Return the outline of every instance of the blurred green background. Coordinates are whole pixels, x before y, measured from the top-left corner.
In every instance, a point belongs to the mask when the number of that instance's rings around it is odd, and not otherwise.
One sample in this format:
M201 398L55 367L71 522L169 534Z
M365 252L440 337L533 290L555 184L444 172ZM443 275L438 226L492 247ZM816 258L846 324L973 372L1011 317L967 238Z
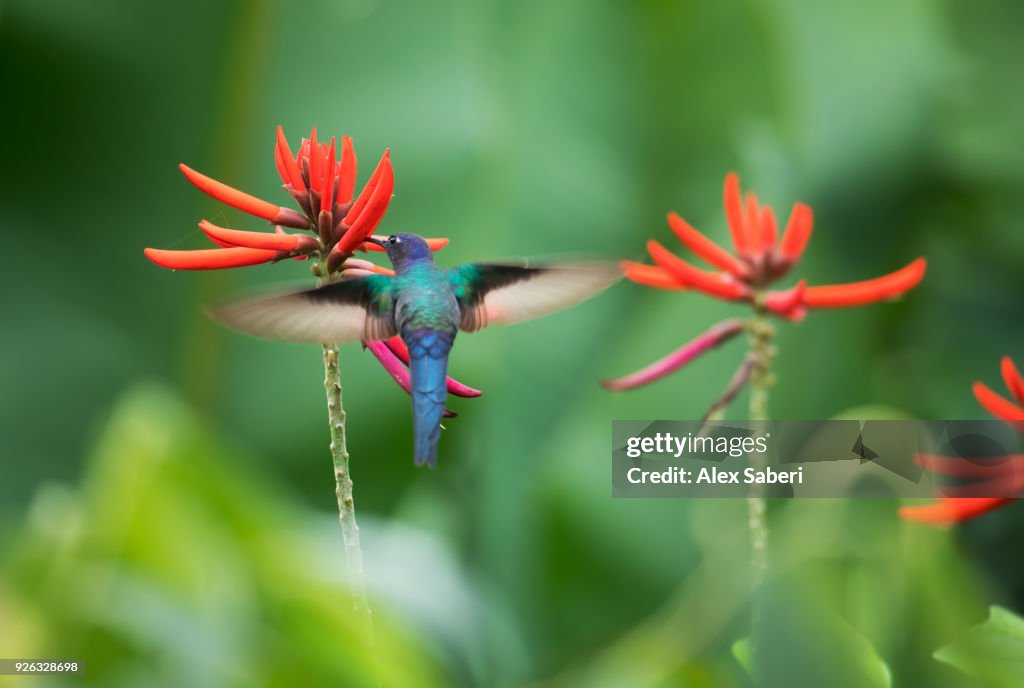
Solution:
M214 274L165 271L144 260L141 248L206 248L197 220L254 230L265 226L200 194L175 169L181 161L239 188L285 204L273 163L273 130L281 123L294 144L311 129L353 136L365 178L385 147L392 148L397 191L381 229L452 237L441 262L569 254L640 258L650 236L677 247L663 220L672 208L717 239L725 240L720 183L729 169L780 211L799 199L814 206L817 227L800 274L819 284L865 279L927 255L930 267L923 285L899 303L820 313L781 329L772 412L778 418L825 418L867 405L860 415L983 418L969 390L976 378L998 387L999 356L1022 356L1024 136L1024 5L1008 0L637 2L134 1L5 0L0 7L4 324L0 360L3 473L0 479L0 656L84 658L88 673L77 679L10 679L10 685L181 686L371 685L375 674L395 686L745 686L751 682L732 645L750 634L745 504L731 501L612 501L608 454L611 418L697 418L726 383L743 350L735 342L669 379L627 395L606 394L597 382L648 363L739 308L693 295L658 292L628 283L554 318L459 338L451 364L454 375L486 391L479 400L455 400L436 472L412 466L409 400L359 346L345 346L341 359L358 514L377 629L376 648L366 648L348 611L317 348L245 339L207 322L201 305L254 285L309 280L307 265L293 262ZM988 604L1024 610L1024 509L1013 506L950 532L899 522L895 502L831 500L775 505L772 558L780 581L763 622L784 665L771 670L778 685L1022 685L1008 674L974 679L931 655L986 618Z

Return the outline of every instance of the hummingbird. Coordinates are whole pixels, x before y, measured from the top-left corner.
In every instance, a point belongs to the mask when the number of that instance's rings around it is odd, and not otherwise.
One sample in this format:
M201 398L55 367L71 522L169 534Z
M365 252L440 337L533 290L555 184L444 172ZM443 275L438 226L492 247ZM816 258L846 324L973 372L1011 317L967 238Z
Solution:
M212 315L226 326L251 335L294 342L330 344L356 340L369 341L400 336L409 350L413 415L415 465L435 466L445 400L448 359L458 331L475 332L491 324L510 324L546 315L587 299L606 289L622 275L613 263L588 262L534 266L506 263L468 263L448 270L438 266L426 241L414 233L396 233L384 239L366 239L384 248L396 275L374 275L340 279L313 289L240 301L215 310Z

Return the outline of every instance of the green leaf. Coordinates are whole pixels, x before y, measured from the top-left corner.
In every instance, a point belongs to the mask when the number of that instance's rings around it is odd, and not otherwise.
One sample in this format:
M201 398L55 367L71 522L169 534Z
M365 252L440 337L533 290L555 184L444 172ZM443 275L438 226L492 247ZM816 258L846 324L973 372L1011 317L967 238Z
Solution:
M828 624L828 640L839 643L843 647L850 666L856 667L856 672L863 686L882 688L891 688L892 682L891 672L887 664L877 653L872 645L860 634L839 617L832 617L832 622ZM737 661L751 677L755 677L754 670L754 658L751 638L747 636L738 640L732 645L731 652Z
M737 661L748 673L752 675L753 667L753 655L750 636L737 640L732 646L731 650L733 655Z
M892 675L888 665L878 653L871 641L841 616L814 600L805 589L776 584L766 586L760 593L761 599L756 602L760 621L755 621L755 632L748 665L754 668L752 675L759 686L827 685L831 688L892 688Z
M937 650L933 655L937 660L951 665L991 686L1014 687L1024 685L1024 619L1010 611L993 605L987 620L969 629L963 637Z

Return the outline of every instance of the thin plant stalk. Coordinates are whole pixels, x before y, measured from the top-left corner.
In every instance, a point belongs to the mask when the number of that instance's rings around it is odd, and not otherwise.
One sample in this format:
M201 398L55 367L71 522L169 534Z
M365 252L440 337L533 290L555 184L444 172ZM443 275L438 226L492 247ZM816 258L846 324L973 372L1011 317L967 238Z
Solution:
M749 407L748 412L749 420L754 422L767 420L770 388L774 382L771 366L775 353L774 341L775 329L764 310L759 308L749 323L749 352L753 365L750 381ZM767 569L768 527L765 518L767 504L759 487L758 491L748 497L748 526L751 538L751 558L755 586L759 586Z
M353 484L350 473L346 431L346 415L342 402L342 391L339 362L339 347L335 344L321 346L325 376L324 381L330 429L330 449L333 466L340 523L345 548L347 576L353 610L363 622L368 639L372 642L373 636L372 614L367 597L362 553L353 497ZM314 272L318 277L327 273L327 266L321 263L314 266ZM323 284L325 280L321 278L319 283Z
M768 420L769 391L774 382L771 365L775 355L774 337L775 329L770 321L766 310L759 305L749 323L749 357L752 363L748 414L752 430L756 430L761 421ZM767 505L763 486L755 485L752 492L747 498L748 524L751 552L751 597L752 647L755 670L758 664L757 660L763 615L761 605L764 593L763 588L768 569L769 528L766 518ZM765 461L762 455L753 452L749 457L756 462L755 469L763 470Z

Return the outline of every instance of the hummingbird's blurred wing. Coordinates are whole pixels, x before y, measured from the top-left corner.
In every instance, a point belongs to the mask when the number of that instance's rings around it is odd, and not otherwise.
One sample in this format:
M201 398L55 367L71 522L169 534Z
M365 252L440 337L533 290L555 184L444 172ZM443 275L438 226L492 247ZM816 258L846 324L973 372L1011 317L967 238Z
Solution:
M310 290L247 299L214 309L210 312L214 319L235 330L258 337L290 341L328 344L347 341L385 339L397 334L394 317L392 283L392 276L372 275L353 279L344 279Z
M478 263L462 265L449 271L449 282L458 301L461 312L460 329L470 332L478 330L489 324L509 324L543 316L583 301L601 292L622 276L617 264L594 262L531 267L523 265Z

